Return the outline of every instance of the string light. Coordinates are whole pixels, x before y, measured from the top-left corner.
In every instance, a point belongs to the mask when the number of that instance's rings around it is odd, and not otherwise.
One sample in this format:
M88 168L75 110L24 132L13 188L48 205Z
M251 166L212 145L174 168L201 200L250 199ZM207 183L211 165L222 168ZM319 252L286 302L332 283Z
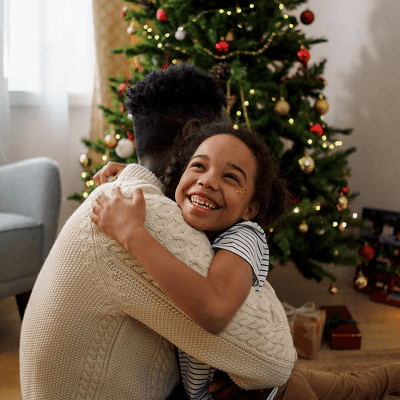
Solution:
M300 210L299 207L295 207L293 210L293 213L297 214L297 212L298 214Z

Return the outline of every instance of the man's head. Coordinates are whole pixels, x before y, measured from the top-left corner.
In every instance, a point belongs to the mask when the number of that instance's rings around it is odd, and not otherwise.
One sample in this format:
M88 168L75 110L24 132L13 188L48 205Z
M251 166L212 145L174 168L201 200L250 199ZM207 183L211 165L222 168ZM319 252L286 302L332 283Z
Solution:
M137 153L141 163L147 158L164 158L170 149L175 139L180 137L193 127L197 128L203 124L218 121L229 122L229 117L225 109L226 105L226 97L212 77L198 71L192 66L185 64L178 66L173 66L165 70L153 71L147 75L133 87L128 89L126 105L133 118Z

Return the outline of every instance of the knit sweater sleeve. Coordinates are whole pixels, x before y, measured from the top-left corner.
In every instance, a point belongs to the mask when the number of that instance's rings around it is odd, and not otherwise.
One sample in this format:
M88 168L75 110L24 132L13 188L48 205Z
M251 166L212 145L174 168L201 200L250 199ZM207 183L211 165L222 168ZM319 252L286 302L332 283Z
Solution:
M280 386L286 382L296 359L296 352L294 348L287 319L283 308L271 286L266 282L260 293L251 292L248 297L223 332L213 335L199 327L166 296L138 262L120 245L103 234L93 224L93 239L95 243L93 258L115 302L124 312L137 319L190 355L211 366L228 373L237 384L246 389L253 389ZM203 233L192 228L185 223L179 208L175 203L164 196L159 188L145 181L122 180L119 184L123 193L128 194L137 186L142 189L146 199L146 218L145 225L151 235L179 259L205 277L213 255L210 243ZM104 193L110 195L113 185L108 185Z

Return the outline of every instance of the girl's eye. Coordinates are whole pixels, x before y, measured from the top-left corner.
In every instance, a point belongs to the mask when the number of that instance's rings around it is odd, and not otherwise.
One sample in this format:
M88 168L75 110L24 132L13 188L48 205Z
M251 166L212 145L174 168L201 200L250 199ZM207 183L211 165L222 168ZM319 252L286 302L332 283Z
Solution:
M195 162L197 163L194 163L190 166L193 168L204 169L204 168L203 164L199 163Z
M226 174L225 176L231 179L232 179L238 183L239 183L239 178L236 176L232 174Z

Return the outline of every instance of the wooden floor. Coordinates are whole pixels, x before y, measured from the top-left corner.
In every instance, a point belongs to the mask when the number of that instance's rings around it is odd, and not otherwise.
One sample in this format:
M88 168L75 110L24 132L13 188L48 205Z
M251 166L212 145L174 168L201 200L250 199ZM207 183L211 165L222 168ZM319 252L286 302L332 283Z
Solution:
M270 274L268 278L280 299L298 307L308 301L314 301L318 306L327 305L338 305L345 304L356 321L362 334L362 349L400 349L400 308L370 301L368 296L353 289L352 282L353 271L347 268L335 269L339 279L337 285L340 291L335 295L331 295L329 291L330 281L324 280L320 284L305 279L299 275L294 266L276 267ZM10 297L0 300L0 400L20 400L18 350L19 345L20 323L16 302L14 298ZM325 352L333 351L324 342L320 351Z

